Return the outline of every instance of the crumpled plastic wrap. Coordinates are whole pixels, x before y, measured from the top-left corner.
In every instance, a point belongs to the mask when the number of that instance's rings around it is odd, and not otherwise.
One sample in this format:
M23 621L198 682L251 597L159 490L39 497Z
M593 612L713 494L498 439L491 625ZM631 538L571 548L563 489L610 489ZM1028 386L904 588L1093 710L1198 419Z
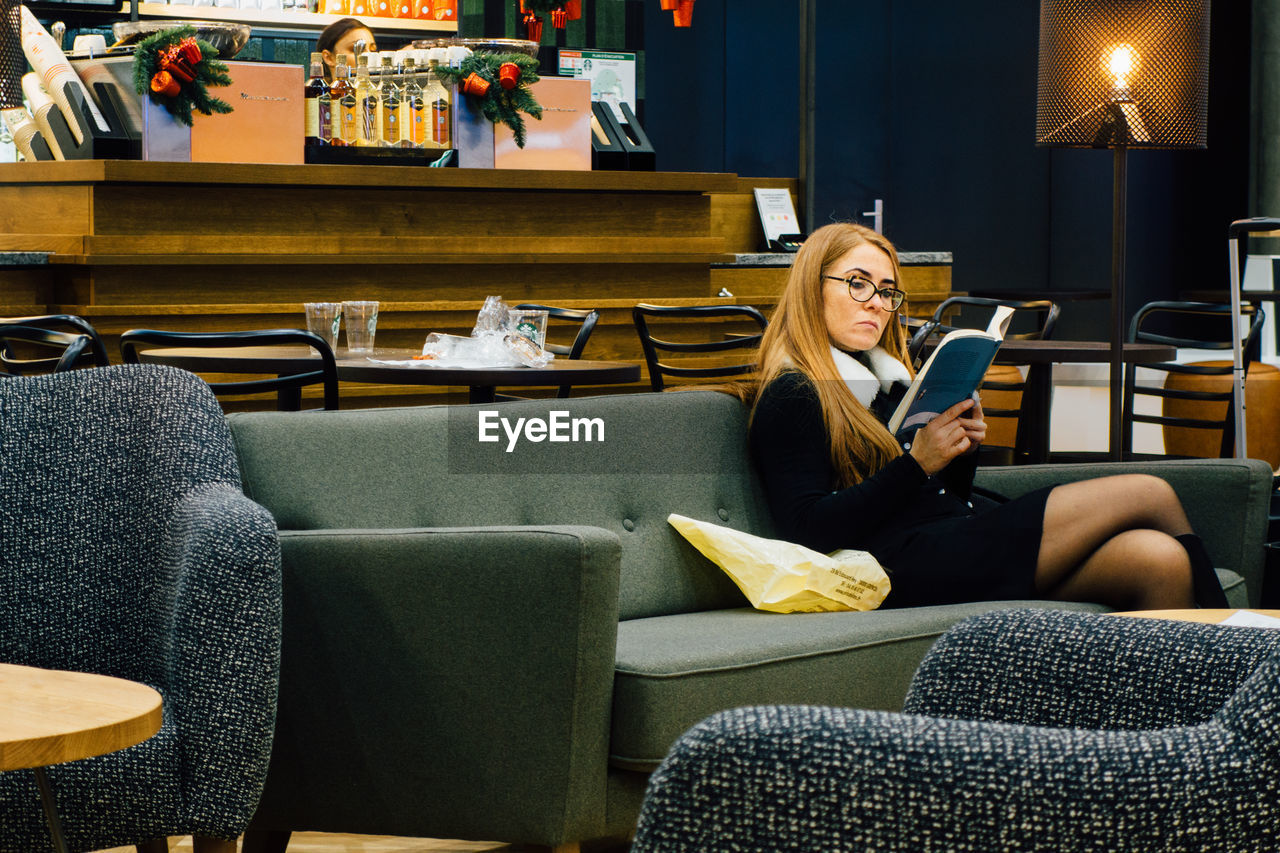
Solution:
M841 550L825 555L793 543L765 538L671 513L668 522L697 549L726 572L756 609L780 613L794 612L863 611L875 609L883 602L891 588L890 579L876 559L865 551Z
M438 333L427 335L422 351L423 359L415 363L428 366L475 368L496 367L544 367L554 359L554 354L539 347L532 341L509 328L509 309L499 296L489 296L478 313L475 325L469 337Z

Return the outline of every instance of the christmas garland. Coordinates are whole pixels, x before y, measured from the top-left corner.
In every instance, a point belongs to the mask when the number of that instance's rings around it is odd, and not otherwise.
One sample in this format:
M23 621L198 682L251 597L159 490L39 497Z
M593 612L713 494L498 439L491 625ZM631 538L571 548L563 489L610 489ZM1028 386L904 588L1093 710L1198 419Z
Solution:
M526 130L521 111L540 121L542 114L542 108L529 89L529 85L538 81L537 60L523 54L499 54L478 52L462 60L458 67L440 65L435 72L450 83L458 84L460 92L474 98L486 119L496 124L500 122L512 129L517 147L523 148L526 141Z
M232 112L232 106L208 93L207 86L225 86L231 83L227 65L214 59L218 52L208 41L197 38L195 28L189 25L155 33L140 42L135 51L133 74L135 89L140 95L149 93L152 99L160 103L183 124L191 127L193 110L207 115Z

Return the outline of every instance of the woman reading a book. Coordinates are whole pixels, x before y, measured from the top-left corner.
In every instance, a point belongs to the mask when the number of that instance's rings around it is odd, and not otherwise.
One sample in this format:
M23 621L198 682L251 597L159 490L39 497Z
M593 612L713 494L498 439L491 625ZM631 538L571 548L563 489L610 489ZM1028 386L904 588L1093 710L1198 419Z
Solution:
M880 234L855 224L832 224L815 231L798 251L785 289L761 345L749 443L767 491L772 513L784 538L825 553L842 547L872 552L893 579L886 608L986 600L1041 599L1092 601L1123 609L1165 609L1227 605L1208 556L1172 488L1160 478L1139 474L1116 475L1044 488L1000 504L971 494L977 450L987 431L980 406L974 398L958 403L913 433L895 438L884 425L913 375L906 355L906 335L897 313L904 299L895 248Z

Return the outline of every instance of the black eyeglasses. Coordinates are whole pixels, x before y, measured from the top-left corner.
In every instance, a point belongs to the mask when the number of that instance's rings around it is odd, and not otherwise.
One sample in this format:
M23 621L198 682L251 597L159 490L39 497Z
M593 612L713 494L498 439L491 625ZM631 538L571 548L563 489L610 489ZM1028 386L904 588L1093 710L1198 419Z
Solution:
M849 297L858 302L869 302L873 296L879 295L883 306L889 311L896 311L906 299L906 292L889 286L878 288L870 281L862 276L852 275L847 278L827 275L823 278L841 281L847 284Z

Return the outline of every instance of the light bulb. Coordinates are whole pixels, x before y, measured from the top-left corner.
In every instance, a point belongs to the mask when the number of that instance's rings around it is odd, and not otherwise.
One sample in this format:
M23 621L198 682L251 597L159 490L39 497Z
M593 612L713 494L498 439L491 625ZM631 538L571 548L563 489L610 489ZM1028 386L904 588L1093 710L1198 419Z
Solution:
M1106 63L1108 71L1112 74L1115 79L1114 85L1118 89L1126 88L1128 84L1127 79L1136 67L1138 60L1137 52L1129 44L1120 44L1111 50Z

